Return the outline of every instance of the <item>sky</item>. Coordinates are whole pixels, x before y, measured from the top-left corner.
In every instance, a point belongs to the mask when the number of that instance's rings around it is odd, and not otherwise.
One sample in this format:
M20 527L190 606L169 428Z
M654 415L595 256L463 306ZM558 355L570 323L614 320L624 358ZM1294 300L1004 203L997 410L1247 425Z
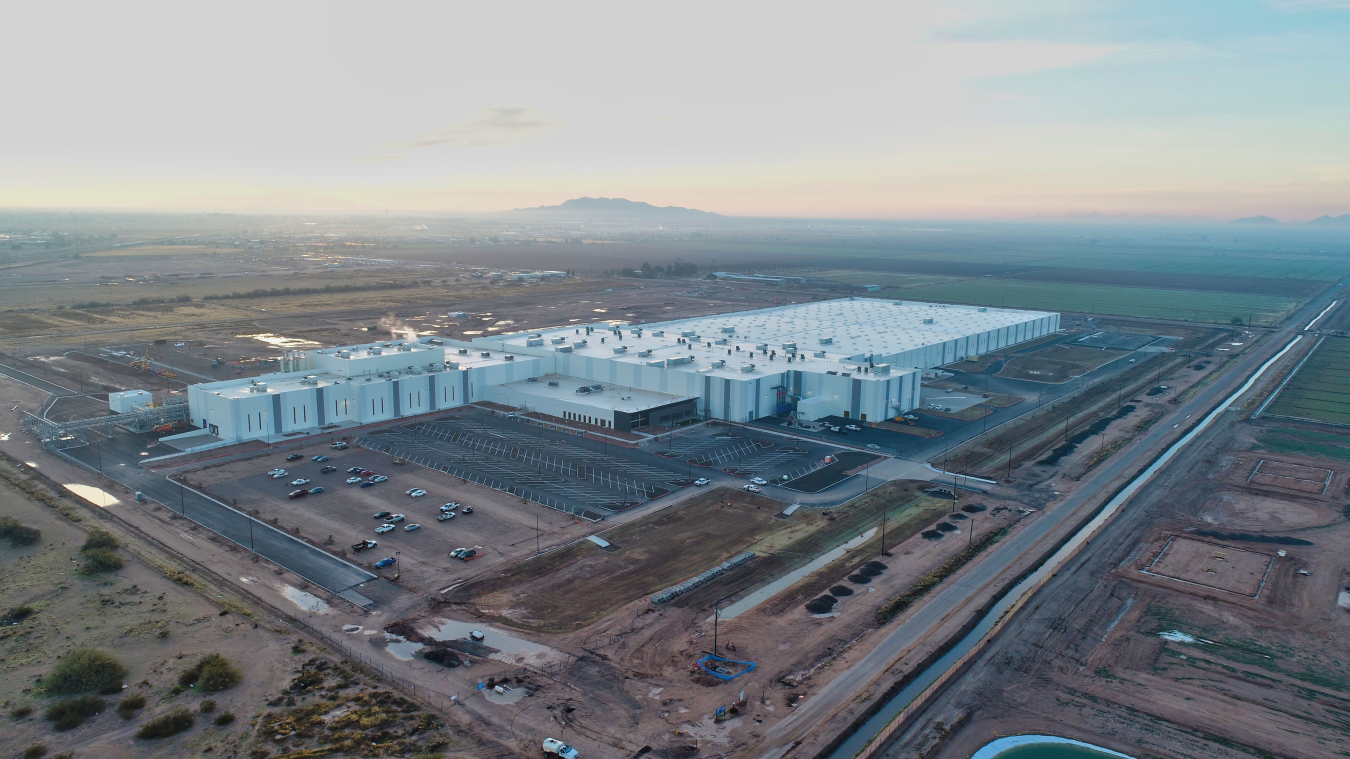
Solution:
M1072 1L598 3L318 2L147 3L20 3L8 8L0 51L0 207L253 211L491 212L588 196L624 197L733 215L897 219L1010 219L1094 213L1232 218L1262 214L1290 222L1350 212L1350 0Z

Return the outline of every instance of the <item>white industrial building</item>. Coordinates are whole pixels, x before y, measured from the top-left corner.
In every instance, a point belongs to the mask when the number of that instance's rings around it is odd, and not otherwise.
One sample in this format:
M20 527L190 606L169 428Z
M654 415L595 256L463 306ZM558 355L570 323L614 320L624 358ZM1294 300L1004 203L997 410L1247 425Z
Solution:
M273 439L415 416L485 401L621 431L704 418L744 421L794 410L804 420L834 415L863 421L887 419L918 406L922 371L1053 333L1059 329L1059 314L864 298L849 298L642 325L611 323L570 326L463 341L429 338L295 352L283 359L283 372L258 378L206 383L188 388L192 422L223 443L262 438Z

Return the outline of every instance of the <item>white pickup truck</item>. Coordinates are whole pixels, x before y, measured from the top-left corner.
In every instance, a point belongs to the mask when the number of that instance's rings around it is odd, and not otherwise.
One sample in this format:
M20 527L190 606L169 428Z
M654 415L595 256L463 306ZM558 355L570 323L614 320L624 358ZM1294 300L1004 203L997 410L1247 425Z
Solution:
M576 750L560 740L551 738L546 738L543 742L542 749L547 754L555 754L562 759L577 759L579 755Z

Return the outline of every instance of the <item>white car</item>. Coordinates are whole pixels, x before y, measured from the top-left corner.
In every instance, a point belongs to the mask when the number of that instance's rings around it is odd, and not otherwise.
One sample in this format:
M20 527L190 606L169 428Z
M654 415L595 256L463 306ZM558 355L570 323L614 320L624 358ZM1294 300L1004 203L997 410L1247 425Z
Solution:
M743 489L751 492L758 493L761 489L756 485L752 484L748 484L744 486L743 485Z
M442 511L437 517L437 521L447 521L456 517L456 513L452 511Z
M410 496L415 498L424 496L427 494L425 490L419 488L415 488L410 490L405 493Z
M341 450L349 448L347 442L338 441L331 444L330 447L334 449Z
M449 502L440 506L440 510L444 512L453 510L460 507L460 502Z
M851 431L861 431L862 429L861 427L855 424L848 424L845 428Z
M693 484L697 486L705 486L711 483L707 478L697 478Z
M412 523L407 525L406 525L404 529L409 532L419 530L421 525L416 523Z
M370 478L372 482L383 482L389 479L387 476L380 475L376 475Z
M286 476L287 472L283 469L278 468L276 469L270 470L267 474L272 477Z
M354 476L353 477L349 477L346 481L347 484L356 484L363 481L362 477Z
M405 515L399 514L394 514L387 518L389 523L394 523L402 521L405 519Z
M868 444L867 443L866 448L873 450L880 450L880 446L876 444Z
M769 484L767 481L759 477L755 477L751 479L752 483L756 485L765 485Z
M311 481L306 478L298 478L289 483L293 486L299 487L307 484Z
M385 523L375 529L376 534L383 534L394 530L396 525Z
M546 738L543 742L542 748L545 754L555 754L561 759L578 759L579 754L577 750L564 743L560 740L552 738Z

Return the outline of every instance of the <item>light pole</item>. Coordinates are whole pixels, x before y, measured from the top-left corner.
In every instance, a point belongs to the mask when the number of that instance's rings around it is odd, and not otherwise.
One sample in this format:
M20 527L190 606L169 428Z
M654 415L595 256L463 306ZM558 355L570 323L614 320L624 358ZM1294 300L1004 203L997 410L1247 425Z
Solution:
M401 566L399 562L400 551L396 551L395 554L396 567L396 571L394 576L394 580L397 581L400 579L401 571Z

